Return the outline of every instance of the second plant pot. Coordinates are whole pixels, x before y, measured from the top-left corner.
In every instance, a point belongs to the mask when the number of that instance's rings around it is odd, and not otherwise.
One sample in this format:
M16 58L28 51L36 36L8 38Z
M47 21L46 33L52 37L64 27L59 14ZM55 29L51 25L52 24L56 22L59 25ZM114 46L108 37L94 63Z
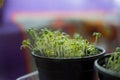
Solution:
M32 53L32 54L34 58L38 69L39 75L39 79L42 80L96 80L96 73L94 69L94 61L99 58L103 56L105 52L105 50L101 48L96 48L99 50L99 54L93 56L81 58L65 59L66 58L61 59L63 58L58 58L42 57L40 56L35 53Z
M109 54L105 55L104 57L100 58L95 61L95 69L97 70L99 78L101 79L99 80L120 80L120 74L117 73L111 70L104 68L103 66L105 63L105 59L109 58L111 55Z

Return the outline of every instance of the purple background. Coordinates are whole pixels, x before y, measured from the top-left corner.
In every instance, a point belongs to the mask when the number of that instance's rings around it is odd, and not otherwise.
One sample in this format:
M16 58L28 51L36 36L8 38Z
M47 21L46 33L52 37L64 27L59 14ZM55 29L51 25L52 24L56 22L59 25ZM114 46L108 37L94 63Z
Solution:
M113 1L115 0L5 0L6 4L5 2L5 7L4 11L5 15L5 19L9 20L9 19L14 12L34 12L49 11L61 11L59 10L64 11L75 11L90 10L100 10L107 11L111 10L114 6L114 2Z

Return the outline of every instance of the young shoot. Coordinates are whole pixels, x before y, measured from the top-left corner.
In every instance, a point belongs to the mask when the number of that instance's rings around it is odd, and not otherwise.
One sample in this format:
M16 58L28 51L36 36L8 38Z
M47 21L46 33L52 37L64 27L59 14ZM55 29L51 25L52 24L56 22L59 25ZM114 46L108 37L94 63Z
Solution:
M95 36L95 40L94 45L97 45L98 39L99 38L101 37L101 33L97 32L95 32L94 31L93 36Z

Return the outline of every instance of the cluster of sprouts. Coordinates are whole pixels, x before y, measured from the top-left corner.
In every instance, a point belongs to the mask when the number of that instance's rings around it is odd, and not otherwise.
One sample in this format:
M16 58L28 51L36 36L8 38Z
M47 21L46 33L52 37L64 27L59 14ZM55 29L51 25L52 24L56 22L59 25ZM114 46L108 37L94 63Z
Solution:
M46 28L42 29L38 32L32 28L28 30L28 34L30 35L30 38L25 40L23 40L22 45L21 47L26 48L26 47L30 49L33 52L41 56L49 57L60 58L69 58L84 57L93 55L98 54L98 50L95 47L96 42L99 37L100 37L100 33L94 33L95 39L96 39L95 44L90 44L88 40L84 39L80 35L76 33L75 35L74 33L74 38L69 38L71 37L67 34L63 32L57 31L52 31Z
M108 69L116 72L120 73L120 47L117 47L115 51L110 55L111 56L105 59L105 64L103 66Z

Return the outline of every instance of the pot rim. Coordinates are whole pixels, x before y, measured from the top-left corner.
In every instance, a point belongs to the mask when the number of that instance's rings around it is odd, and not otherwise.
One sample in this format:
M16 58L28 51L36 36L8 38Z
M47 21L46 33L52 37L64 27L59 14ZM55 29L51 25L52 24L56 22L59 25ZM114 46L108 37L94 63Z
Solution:
M104 49L100 47L96 47L96 50L97 48L100 52L101 53L91 56L84 57L80 57L68 58L61 58L55 57L57 58L53 57L50 57L40 56L33 52L32 53L33 56L37 58L45 59L52 60L79 60L77 59L82 60L95 59L99 56L101 56L105 54L105 49Z
M105 58L110 56L110 54L106 54L106 55L98 59L94 62L94 66L98 73L100 73L106 76L110 76L114 78L115 79L120 79L120 74L119 74L116 72L103 67L98 63L102 60L102 62L104 58L105 60Z

